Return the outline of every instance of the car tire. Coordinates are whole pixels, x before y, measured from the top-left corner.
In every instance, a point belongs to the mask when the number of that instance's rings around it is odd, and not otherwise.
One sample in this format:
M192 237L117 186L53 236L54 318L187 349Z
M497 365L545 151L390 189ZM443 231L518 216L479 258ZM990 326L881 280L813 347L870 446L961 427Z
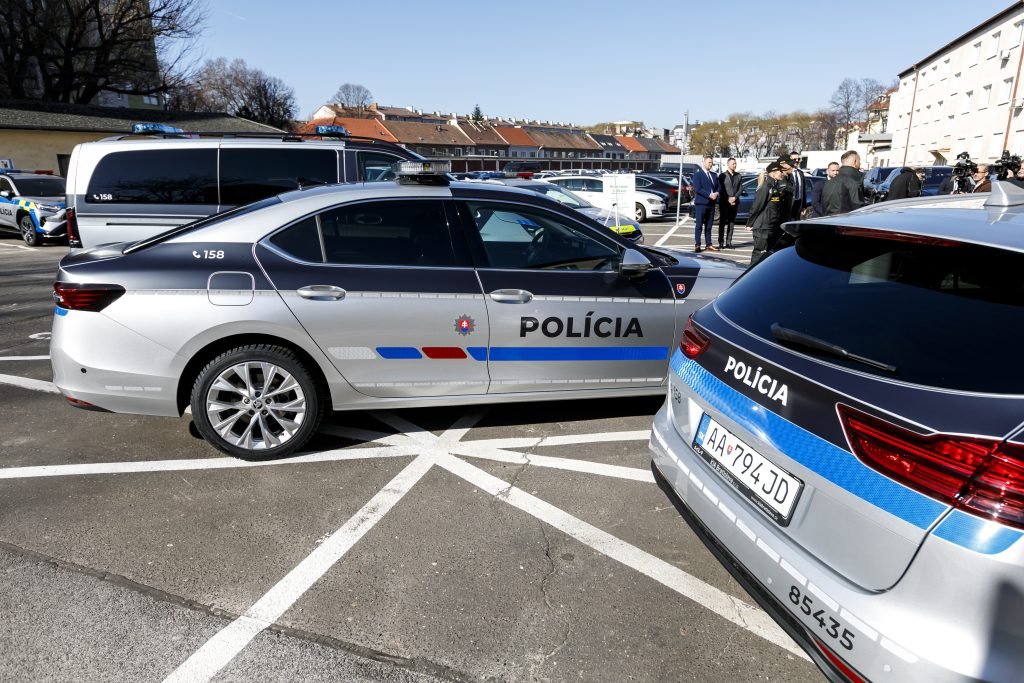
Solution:
M283 457L303 447L317 429L325 411L325 403L311 372L294 352L282 346L257 344L237 347L218 355L199 372L191 392L192 415L196 427L204 439L220 451L244 460L262 460Z
M647 217L647 213L645 208L642 204L638 202L635 206L635 220L639 223L646 221Z
M22 237L26 245L30 247L34 247L39 246L41 240L36 230L35 224L30 215L24 213L19 220L19 226Z

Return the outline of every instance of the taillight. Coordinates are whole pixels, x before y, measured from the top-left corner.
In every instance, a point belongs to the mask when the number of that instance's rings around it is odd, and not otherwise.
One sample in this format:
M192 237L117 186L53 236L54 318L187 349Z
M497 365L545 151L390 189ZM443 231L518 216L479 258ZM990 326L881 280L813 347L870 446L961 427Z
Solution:
M854 453L866 464L909 487L952 506L1019 528L1024 528L1024 446L1007 444L999 440L945 435L922 436L884 420L873 417L841 404L838 408L844 429Z
M678 189L674 188L670 188L670 194L676 195L677 193L678 195Z
M839 670L850 683L866 683L865 679L860 676L848 665L819 640L817 638L813 638L815 644L821 652L835 668Z
M680 344L680 350L688 358L693 359L702 354L708 347L711 340L693 325L692 315L688 320L683 332L682 338Z
M78 234L78 229L76 211L74 208L67 208L66 211L67 229L69 242L69 246L73 248L82 248L82 243Z
M118 285L106 284L81 284L56 282L54 286L53 298L57 307L70 310L98 312L105 308L125 293L125 288Z
M866 228L839 227L834 231L839 235L879 239L890 241L933 246L954 247L963 246L963 243L953 240L928 236Z

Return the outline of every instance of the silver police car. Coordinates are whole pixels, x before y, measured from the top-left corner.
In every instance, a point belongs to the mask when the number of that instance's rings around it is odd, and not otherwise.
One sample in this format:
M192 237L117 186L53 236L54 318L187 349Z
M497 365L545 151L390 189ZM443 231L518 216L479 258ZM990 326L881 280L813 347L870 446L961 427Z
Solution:
M759 263L712 303L694 314L672 359L668 400L655 419L651 443L654 466L692 528L757 601L799 642L830 680L916 682L1024 680L1024 377L1020 358L1024 344L1024 190L998 182L990 195L900 200L835 217L786 224L796 243Z
M325 410L442 405L658 394L664 391L669 358L689 314L729 286L740 272L732 265L638 246L579 213L535 192L478 183L449 183L443 165L429 162L400 162L401 181L328 186L290 192L225 212L132 244L115 244L69 255L62 260L54 290L56 305L51 348L54 382L72 404L83 408L177 417L190 405L197 430L218 449L240 457L275 457L299 449L314 432Z

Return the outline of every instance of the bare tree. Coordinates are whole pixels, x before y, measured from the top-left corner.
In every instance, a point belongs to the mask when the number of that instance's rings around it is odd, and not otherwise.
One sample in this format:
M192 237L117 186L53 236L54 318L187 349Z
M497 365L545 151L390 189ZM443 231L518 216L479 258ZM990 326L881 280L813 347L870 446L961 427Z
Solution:
M169 104L173 108L189 111L225 112L279 128L289 128L297 109L293 90L282 81L246 64L244 60L236 59L230 62L223 58L218 58L207 61L197 73L194 81L180 85L171 90Z
M345 83L340 86L332 98L331 103L339 105L349 110L358 115L362 114L365 110L373 101L372 93L365 87L359 84Z
M166 92L186 68L191 47L201 32L205 18L202 0L65 0L58 2L43 0L4 0L0 5L0 93L17 98L34 97L51 101L88 103L102 92L152 95Z
M853 124L858 121L861 114L864 110L863 90L860 82L851 78L846 78L840 84L830 99L831 107L837 118L839 127L843 130L845 135L849 135ZM845 146L845 138L841 143Z

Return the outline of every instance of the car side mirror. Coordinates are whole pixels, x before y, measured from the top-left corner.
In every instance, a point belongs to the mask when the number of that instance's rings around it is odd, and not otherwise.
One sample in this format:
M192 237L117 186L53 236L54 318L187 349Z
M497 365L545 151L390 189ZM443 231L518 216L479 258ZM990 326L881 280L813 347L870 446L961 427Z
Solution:
M0 197L7 199L11 197L11 192L6 190L2 190L1 192L0 190Z
M634 249L627 249L624 253L619 266L619 274L624 277L630 279L638 279L646 276L649 271L652 267L652 263L640 252Z

